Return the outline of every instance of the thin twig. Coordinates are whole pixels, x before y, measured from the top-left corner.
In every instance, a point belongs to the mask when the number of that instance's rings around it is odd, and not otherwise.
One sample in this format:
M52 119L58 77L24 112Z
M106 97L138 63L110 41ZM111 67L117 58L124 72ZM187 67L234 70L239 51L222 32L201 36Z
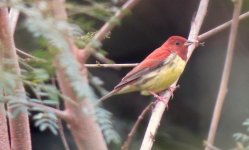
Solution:
M125 15L126 15L128 11L132 9L140 0L128 0L121 8L120 10L116 12L116 13L109 21L105 23L102 27L95 35L90 43L86 46L84 50L85 52L85 61L92 53L101 61L106 63L110 61L101 55L98 55L98 53L93 53L95 51L93 47L93 43L98 42L102 42L106 35L107 34L118 24L114 22L120 21Z
M46 62L48 62L44 59L42 59L29 54L17 48L16 47L16 51L21 54L26 56L27 57L34 59L35 61Z
M232 22L232 20L231 20L229 21L228 21L208 31L198 36L198 41L203 41L216 34L224 30L230 26ZM138 63L132 63L130 64L85 64L86 67L91 68L109 68L126 67L134 67L138 65ZM239 16L239 21L241 21L249 17L249 12L246 12Z
M148 110L151 110L153 105L155 105L155 101L154 101L150 103L142 112L139 116L131 130L129 134L128 135L128 136L121 149L124 150L128 150L130 146L132 140L138 127L138 126L143 119L145 115L150 111Z
M62 142L65 148L65 150L70 150L68 142L67 142L65 134L63 125L61 119L59 119L58 122L59 130L58 128L59 132L59 133L61 137ZM59 108L57 107L56 107L57 109Z
M52 112L53 113L59 118L65 121L67 121L69 119L65 111L60 110L52 107L46 106L46 105L33 102L29 102L26 104L30 107L38 107L44 109L46 111Z
M134 67L138 65L138 63L132 63L130 64L85 64L86 67L91 68L110 68L125 67Z
M224 23L223 24L216 27L198 36L198 40L201 41L202 41L218 33L227 28L232 24L232 20L231 20L229 21L228 21ZM249 12L247 12L239 16L239 21L243 20L249 17Z
M152 147L154 140L155 135L160 123L161 118L164 112L170 97L173 91L171 90L172 91L168 91L162 96L167 97L167 103L159 101L156 105L153 112L148 126L142 143L140 150L150 150ZM200 30L202 24L206 14L209 1L210 0L201 0L199 6L195 19L192 24L188 39L192 41L193 41L197 40L198 34ZM188 59L189 59L194 50L197 46L196 44L192 44L188 49ZM171 87L175 87L177 82L177 80L175 83L171 85Z
M205 147L209 147L210 150L222 150L220 149L219 148L215 146L210 144L211 143L207 143L207 141L204 141L204 145Z
M231 70L233 56L236 39L239 21L239 16L241 9L243 0L237 0L235 1L234 2L234 9L232 23L230 32L228 45L226 57L223 71L221 81L217 98L210 127L208 136L207 143L213 145L217 129L220 118L223 105L223 104L225 100L226 94L228 90L228 83ZM206 150L210 150L209 146L204 149Z
M65 150L70 150L69 145L66 139L64 129L61 118L58 119L58 124L59 128L58 128L61 139L63 144L65 148ZM53 86L57 87L56 86L56 81L55 77L52 77L52 80L51 78ZM60 107L59 104L60 103L56 104L56 109L58 109L59 111Z

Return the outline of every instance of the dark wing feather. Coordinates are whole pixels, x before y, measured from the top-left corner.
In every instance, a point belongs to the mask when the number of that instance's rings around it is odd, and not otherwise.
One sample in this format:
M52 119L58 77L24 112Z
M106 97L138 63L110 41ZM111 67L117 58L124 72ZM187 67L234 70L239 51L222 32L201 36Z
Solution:
M146 61L141 62L139 66L136 67L128 73L114 89L122 88L124 86L131 82L135 81L144 75L145 75L159 68L164 65L169 63L174 57L169 56L168 59L156 59L158 60L152 59L146 59ZM136 68L139 67L139 69ZM149 66L151 67L146 67ZM176 56L175 54L174 56Z

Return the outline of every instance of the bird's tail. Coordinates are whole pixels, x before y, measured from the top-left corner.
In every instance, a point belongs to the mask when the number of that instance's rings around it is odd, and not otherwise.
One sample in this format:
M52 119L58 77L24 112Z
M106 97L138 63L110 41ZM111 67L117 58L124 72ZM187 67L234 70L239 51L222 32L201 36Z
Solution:
M116 94L118 94L116 93L120 90L115 89L113 90L99 99L94 105L95 106L99 105L101 103L106 100L110 97Z

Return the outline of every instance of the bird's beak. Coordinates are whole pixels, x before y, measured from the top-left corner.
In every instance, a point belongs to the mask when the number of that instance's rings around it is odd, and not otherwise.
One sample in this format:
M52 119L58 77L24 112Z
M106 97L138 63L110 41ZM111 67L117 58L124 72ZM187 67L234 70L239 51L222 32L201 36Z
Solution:
M187 40L184 44L185 46L189 46L195 42Z

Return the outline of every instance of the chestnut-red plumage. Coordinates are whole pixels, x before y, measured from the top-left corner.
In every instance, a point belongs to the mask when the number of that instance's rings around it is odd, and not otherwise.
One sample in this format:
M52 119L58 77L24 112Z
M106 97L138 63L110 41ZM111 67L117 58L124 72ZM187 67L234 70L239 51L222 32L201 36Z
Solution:
M116 89L121 87L127 84L143 75L148 73L150 70L151 67L152 69L151 70L153 70L161 65L168 56L173 52L177 54L184 60L186 60L187 56L187 47L185 44L186 40L187 41L184 37L178 36L171 36L163 45L155 50L149 55L137 66L130 71L121 81L115 88Z
M100 103L103 99L104 100L113 95L124 92L123 89L124 89L129 92L129 88L134 88L134 86L138 88L139 89L140 84L144 84L140 81L143 81L143 77L157 71L157 70L161 70L166 65L170 65L172 57L170 57L173 53L177 55L184 61L186 61L187 57L187 46L189 45L186 45L187 40L183 37L179 36L171 36L168 40L155 50L149 55L137 66L130 71L121 81L111 92L101 98L99 101ZM167 78L167 76L164 77ZM132 86L129 85L134 85ZM145 89L140 89L143 90ZM130 90L133 91L135 90Z

